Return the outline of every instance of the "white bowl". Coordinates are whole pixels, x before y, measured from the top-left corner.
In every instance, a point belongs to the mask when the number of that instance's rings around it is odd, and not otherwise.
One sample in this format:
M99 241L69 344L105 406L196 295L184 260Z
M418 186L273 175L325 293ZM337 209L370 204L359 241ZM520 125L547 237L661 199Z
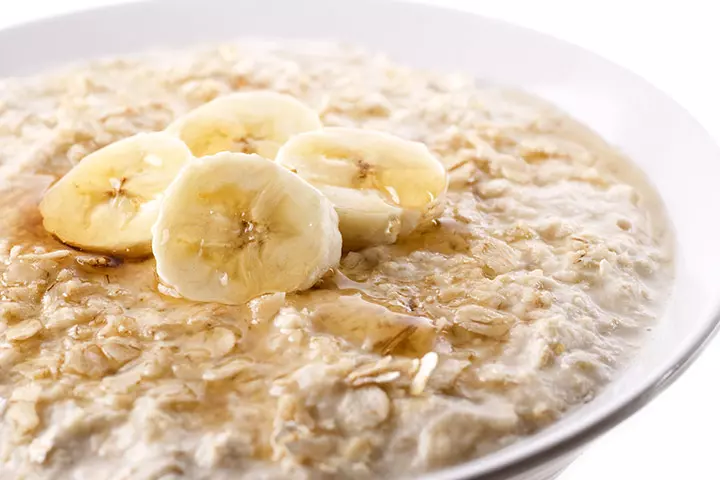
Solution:
M489 456L428 475L435 479L482 477L486 479L541 480L553 478L576 456L580 448L642 407L682 373L711 338L720 320L720 249L715 247L720 230L708 212L720 205L720 151L707 133L673 100L637 76L587 51L535 32L461 12L404 3L375 0L243 0L203 0L199 2L180 0L130 4L83 12L0 31L0 76L32 73L49 66L85 58L247 36L336 39L365 45L409 64L437 69L460 69L493 82L518 86L551 100L590 126L636 161L660 191L676 230L678 247L676 288L667 312L645 348L629 368L595 400L578 409L548 429Z

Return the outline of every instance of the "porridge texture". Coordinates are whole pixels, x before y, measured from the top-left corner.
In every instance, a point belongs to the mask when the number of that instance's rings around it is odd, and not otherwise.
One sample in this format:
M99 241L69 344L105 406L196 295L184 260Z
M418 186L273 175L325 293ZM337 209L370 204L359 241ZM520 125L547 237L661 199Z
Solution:
M249 42L195 50L98 61L34 77L0 80L0 295L0 477L97 479L376 478L417 474L487 454L547 425L571 408L591 399L634 351L660 314L672 282L672 238L655 195L635 169L591 132L551 106L521 93L477 85L470 77L417 71L351 47L322 44L285 46L267 42ZM154 260L125 260L72 250L44 231L37 205L45 190L87 154L137 132L161 130L181 114L227 92L266 89L292 94L319 112L325 125L371 128L425 143L446 166L450 183L445 210L438 220L396 243L343 253L341 264L304 293L266 295L241 306L191 302L158 285Z

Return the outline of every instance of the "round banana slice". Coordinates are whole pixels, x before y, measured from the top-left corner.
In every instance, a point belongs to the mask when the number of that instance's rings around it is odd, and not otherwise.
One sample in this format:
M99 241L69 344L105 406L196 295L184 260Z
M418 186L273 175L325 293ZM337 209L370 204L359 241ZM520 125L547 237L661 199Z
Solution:
M338 228L338 219L332 205L319 191L297 176L272 162L257 155L226 152L198 159L186 166L165 193L157 221L153 227L153 250L160 279L190 300L240 304L265 293L298 291L309 288L340 260L342 240Z
M322 125L317 113L292 96L269 91L238 92L218 98L189 112L176 120L167 127L166 131L176 135L187 144L195 156L200 157L225 151L247 153L256 153L266 158L273 159L281 145L294 134L320 129Z
M277 162L295 172L328 196L337 209L345 249L356 249L372 245L394 243L397 237L411 232L421 224L433 219L441 213L447 186L447 175L441 162L435 158L424 144L410 141L382 132L349 128L329 127L323 129L298 135L290 139L278 152Z
M193 157L186 145L175 137L164 133L142 133L111 144L88 155L48 190L39 205L45 229L67 244L84 250L133 257L150 255L151 251L151 227L156 219L159 206L159 198L181 169Z

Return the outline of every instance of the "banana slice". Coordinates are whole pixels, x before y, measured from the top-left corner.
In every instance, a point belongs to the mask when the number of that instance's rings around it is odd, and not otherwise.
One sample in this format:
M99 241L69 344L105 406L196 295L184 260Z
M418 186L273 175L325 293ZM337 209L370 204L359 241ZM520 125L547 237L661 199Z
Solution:
M276 161L293 171L326 194L336 207L345 249L355 249L377 244L387 244L395 242L398 236L408 234L421 224L433 219L441 213L447 185L447 175L441 162L421 143L408 141L392 135L376 131L335 127L330 127L301 134L290 139L278 152Z
M265 293L298 291L309 288L327 271L339 263L342 241L338 227L337 215L332 205L320 192L297 176L272 162L257 155L225 152L195 160L181 172L165 193L157 221L153 227L153 250L160 279L188 299L239 305Z
M151 227L156 219L161 195L180 170L193 157L186 145L175 137L164 133L141 133L109 145L88 155L48 190L40 204L45 229L67 244L85 250L124 256L144 256L151 253Z
M167 127L166 131L177 136L187 144L195 156L200 157L226 151L248 153L256 153L266 158L274 159L278 149L294 134L320 129L322 125L317 113L292 96L269 91L254 91L237 93L218 98L189 112L175 121Z

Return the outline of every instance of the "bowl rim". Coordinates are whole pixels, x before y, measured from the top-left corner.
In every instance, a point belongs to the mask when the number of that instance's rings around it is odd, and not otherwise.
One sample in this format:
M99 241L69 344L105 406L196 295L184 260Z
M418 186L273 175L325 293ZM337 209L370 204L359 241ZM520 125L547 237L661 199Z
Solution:
M539 446L529 448L503 461L488 465L486 461L493 454L425 473L422 478L455 478L493 480L501 480L524 472L570 453L597 438L627 419L642 408L672 384L692 365L720 331L720 301L716 301L712 313L702 327L696 329L670 364L650 378L644 386L626 397L624 401L588 422L569 427L562 435L558 435ZM492 24L507 31L529 34L593 58L642 82L646 88L665 98L693 124L695 128L707 137L715 148L714 154L720 161L720 148L717 141L687 109L670 95L630 69L586 48L551 34L515 24L509 21L489 17L454 6L443 6L423 0L304 0L316 7L324 3L343 2L355 6L361 4L362 8L381 10L389 5L420 11L425 15L473 17L479 23ZM25 32L94 16L111 16L118 11L135 9L139 11L151 4L163 3L170 7L192 2L192 0L127 0L123 2L91 7L16 23L0 29L0 46L7 41L6 36L21 35ZM264 0L269 3L293 0Z

